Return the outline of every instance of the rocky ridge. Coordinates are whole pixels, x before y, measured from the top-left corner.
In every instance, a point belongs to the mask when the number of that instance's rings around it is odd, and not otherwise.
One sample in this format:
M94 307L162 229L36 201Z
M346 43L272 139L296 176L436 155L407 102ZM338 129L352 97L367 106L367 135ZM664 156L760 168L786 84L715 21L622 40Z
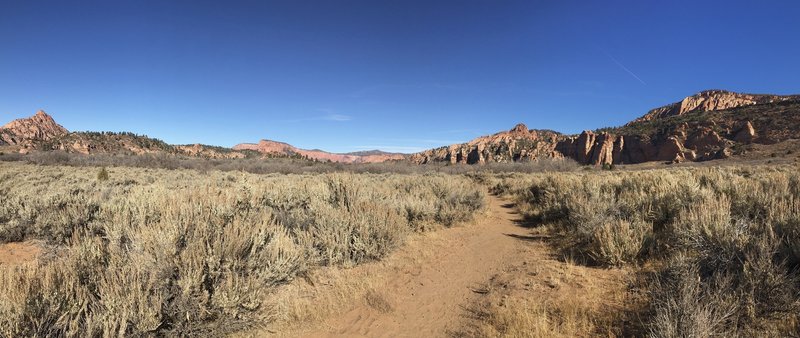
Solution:
M476 164L492 162L510 162L534 160L538 158L571 158L582 164L604 165L656 161L674 162L711 160L730 157L740 151L741 145L753 143L773 143L792 138L800 138L800 96L755 95L713 90L693 95L675 103L655 109L622 127L595 131L586 130L578 135L565 135L549 131L530 130L522 123L508 131L477 138L468 142L433 149L414 154L410 158L412 162L420 164L438 162Z
M383 162L391 160L402 160L406 158L404 154L382 153L384 152L376 153L372 151L365 155L357 154L340 154L327 152L319 150L309 150L297 148L287 143L269 140L262 140L257 143L245 143L239 144L233 147L234 150L252 150L267 155L279 155L290 156L295 155L315 160L345 163L372 163Z
M723 90L706 90L694 95L689 96L678 102L654 109L641 117L636 119L628 124L664 118L671 116L681 115L689 112L698 111L700 112L722 110L757 104L765 104L800 99L799 95L784 96L774 95L737 93Z
M170 145L158 139L127 132L71 132L59 124L49 115L42 110L30 117L18 119L10 122L0 128L0 150L24 153L35 151L51 151L56 150L70 153L91 154L101 153L134 155L153 154L169 154L214 159L258 158L275 157L304 158L314 160L353 163L370 163L404 159L406 155L371 151L349 154L337 154L316 150L300 149L285 143L264 140L256 144L239 144L234 149L200 144L178 145Z
M14 120L0 127L0 145L8 145L25 147L30 146L37 142L50 140L67 134L69 131L59 124L49 115L40 109L36 114L28 118L23 118Z
M413 162L419 164L438 162L443 162L467 164L479 164L495 162L510 162L531 160L544 156L553 156L553 144L563 138L562 134L548 130L529 130L526 125L520 123L510 130L474 139L466 143L453 145L437 148L414 154L409 158Z

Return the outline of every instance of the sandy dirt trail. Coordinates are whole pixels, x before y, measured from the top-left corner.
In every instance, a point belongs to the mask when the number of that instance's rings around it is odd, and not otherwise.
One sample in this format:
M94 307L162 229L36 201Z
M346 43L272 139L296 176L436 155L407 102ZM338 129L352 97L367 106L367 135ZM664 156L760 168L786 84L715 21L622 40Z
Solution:
M32 240L32 241L6 243L0 244L0 265L5 264L15 265L18 264L22 264L34 261L43 253L45 245L43 241Z
M530 231L518 225L518 216L509 202L490 195L488 199L488 215L478 220L475 224L442 230L441 234L444 245L436 246L435 252L413 266L388 272L388 283L383 290L388 306L382 309L363 304L327 321L317 329L292 334L301 337L443 337L456 330L464 318L465 308L481 294L487 292L482 287L491 277L504 269L508 264L520 260L519 254L525 246L518 238L524 237Z

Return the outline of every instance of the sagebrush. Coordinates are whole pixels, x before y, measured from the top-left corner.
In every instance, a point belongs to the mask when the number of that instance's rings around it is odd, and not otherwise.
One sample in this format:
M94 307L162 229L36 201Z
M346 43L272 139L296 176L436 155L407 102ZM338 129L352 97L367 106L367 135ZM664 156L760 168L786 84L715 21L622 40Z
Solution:
M69 167L0 163L0 243L42 238L55 248L52 257L27 264L0 267L0 336L66 336L97 337L106 336L219 335L270 322L275 315L265 297L272 288L293 279L318 265L348 266L383 257L399 245L409 233L451 225L470 219L484 204L484 193L466 177L436 174L414 175L387 175L338 173L311 175L273 175L107 167L108 180L98 180L95 172Z
M781 336L796 334L800 300L800 287L796 272L800 266L800 176L796 167L762 167L690 168L634 171L496 175L490 180L495 193L513 196L531 226L546 225L558 240L559 246L568 256L581 258L587 264L606 266L654 266L656 273L648 277L649 303L640 323L652 337L694 337L742 335Z

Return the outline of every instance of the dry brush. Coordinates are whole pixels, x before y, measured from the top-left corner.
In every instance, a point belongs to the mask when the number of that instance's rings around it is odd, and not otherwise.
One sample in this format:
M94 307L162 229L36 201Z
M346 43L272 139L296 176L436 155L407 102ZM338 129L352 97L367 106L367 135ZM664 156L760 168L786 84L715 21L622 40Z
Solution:
M484 204L484 193L466 177L437 174L395 175L379 174L258 175L236 172L211 172L109 167L98 177L98 168L26 165L17 163L0 163L0 243L43 238L54 247L54 254L32 263L0 266L0 336L101 336L219 335L269 323L278 315L267 300L268 293L317 266L350 266L384 257L400 244L409 233L452 225L470 219Z
M800 264L800 175L796 167L763 167L683 168L655 170L537 174L502 174L491 178L493 192L513 196L531 226L545 226L557 239L558 247L571 257L579 257L586 265L643 267L656 272L644 275L648 304L637 317L642 318L640 331L656 337L694 337L747 335L776 336L797 334L797 318L800 313L800 285L796 274Z

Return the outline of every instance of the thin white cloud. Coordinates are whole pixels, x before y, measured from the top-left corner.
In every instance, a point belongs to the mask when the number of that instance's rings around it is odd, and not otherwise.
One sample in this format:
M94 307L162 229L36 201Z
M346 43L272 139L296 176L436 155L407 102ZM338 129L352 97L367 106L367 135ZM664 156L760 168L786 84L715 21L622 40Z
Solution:
M381 139L381 141L397 142L408 143L414 143L435 144L450 144L466 142L466 140L455 140L435 139L431 139L409 138L388 138L384 139Z
M353 149L357 151L371 150L375 150L375 149L387 152L404 153L414 153L423 151L427 149L423 147L401 146L391 145L366 145L364 146L354 146Z
M330 114L325 116L321 117L321 119L331 121L348 121L352 120L352 117L348 115L338 114Z
M648 84L624 65L613 57L610 53L606 52L604 52L614 63L630 75L640 82L645 85L647 85Z
M431 133L436 134L480 134L479 130L473 129L452 129L448 130L444 130L433 132Z
M335 113L330 113L322 115L296 119L284 120L287 122L297 122L318 121L325 121L344 122L353 120L353 116Z

